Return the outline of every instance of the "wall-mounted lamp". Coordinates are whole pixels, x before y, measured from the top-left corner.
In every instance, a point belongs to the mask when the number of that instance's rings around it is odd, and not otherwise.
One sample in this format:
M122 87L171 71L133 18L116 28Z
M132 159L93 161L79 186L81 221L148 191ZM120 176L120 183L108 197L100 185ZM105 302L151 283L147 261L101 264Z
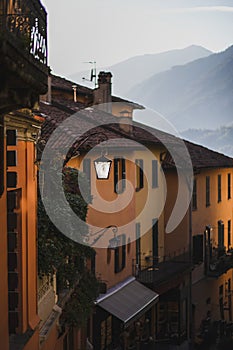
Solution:
M115 225L110 225L106 227L101 229L96 232L89 232L89 233L85 235L84 240L85 243L89 242L91 238L91 237L95 237L91 243L90 242L90 246L93 246L108 230L112 230L114 237L113 238L109 240L109 249L116 249L118 245L119 241L119 238L116 237L116 233L118 232L118 227Z
M102 156L95 160L94 159L94 164L96 172L97 179L107 179L109 178L110 170L112 162L112 161L104 156Z
M108 248L114 250L118 247L120 242L120 238L115 235L113 236L115 237L109 240L109 244Z

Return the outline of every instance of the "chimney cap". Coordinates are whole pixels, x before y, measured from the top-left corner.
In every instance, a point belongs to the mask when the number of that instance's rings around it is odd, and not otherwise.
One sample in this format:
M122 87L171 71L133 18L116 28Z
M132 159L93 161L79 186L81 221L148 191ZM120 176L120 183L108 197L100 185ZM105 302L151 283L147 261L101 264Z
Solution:
M98 83L101 84L107 83L111 83L111 80L112 76L111 72L100 71L98 77Z

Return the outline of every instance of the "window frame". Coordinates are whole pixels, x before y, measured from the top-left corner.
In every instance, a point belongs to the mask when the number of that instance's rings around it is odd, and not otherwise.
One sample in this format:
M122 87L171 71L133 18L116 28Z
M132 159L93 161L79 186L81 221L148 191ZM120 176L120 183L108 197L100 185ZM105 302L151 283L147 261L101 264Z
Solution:
M158 182L158 160L152 160L152 188L157 188L159 187Z
M125 267L126 265L126 235L124 234L122 234L116 237L119 239L120 245L115 248L114 251L114 272L117 273L121 272Z
M217 181L217 190L218 198L218 202L221 202L222 198L222 179L221 174L218 174Z
M140 191L144 186L144 173L143 171L144 167L144 163L143 159L137 159L135 160L136 170L136 191Z
M227 176L227 192L228 190L227 197L229 199L231 199L231 173L228 173Z
M206 176L206 207L209 207L210 205L210 176Z
M229 248L230 247L232 243L231 234L231 220L228 220L227 233L228 231L228 250Z
M114 160L114 192L118 194L119 194L123 193L126 187L126 180L125 182L126 176L126 163L125 158L121 157L115 157ZM118 182L121 182L121 185L119 186Z
M192 210L197 210L197 180L198 179L194 178L193 182L193 186L192 201Z
M140 267L141 259L140 257L141 253L141 225L140 223L136 223L135 227L136 243L136 258L135 262L136 260L136 266L137 264L139 268Z

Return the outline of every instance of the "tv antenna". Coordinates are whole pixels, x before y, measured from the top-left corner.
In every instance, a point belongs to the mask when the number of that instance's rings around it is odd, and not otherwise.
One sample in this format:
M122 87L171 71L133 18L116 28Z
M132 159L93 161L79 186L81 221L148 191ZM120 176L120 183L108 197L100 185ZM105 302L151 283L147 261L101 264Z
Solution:
M94 82L95 89L97 86L97 81L96 66L96 61L86 61L88 62L84 62L82 63L87 63L92 65L91 73L90 78L91 79L88 79L84 77L82 77L83 80L91 82Z

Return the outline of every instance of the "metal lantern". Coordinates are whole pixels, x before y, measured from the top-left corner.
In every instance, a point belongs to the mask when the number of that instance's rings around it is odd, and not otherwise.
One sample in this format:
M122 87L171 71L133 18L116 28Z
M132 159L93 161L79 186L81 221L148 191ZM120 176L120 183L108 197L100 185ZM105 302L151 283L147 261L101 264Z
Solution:
M96 172L97 179L108 179L109 177L110 170L112 161L109 159L103 156L101 156L101 157L95 160L94 159L94 164Z

